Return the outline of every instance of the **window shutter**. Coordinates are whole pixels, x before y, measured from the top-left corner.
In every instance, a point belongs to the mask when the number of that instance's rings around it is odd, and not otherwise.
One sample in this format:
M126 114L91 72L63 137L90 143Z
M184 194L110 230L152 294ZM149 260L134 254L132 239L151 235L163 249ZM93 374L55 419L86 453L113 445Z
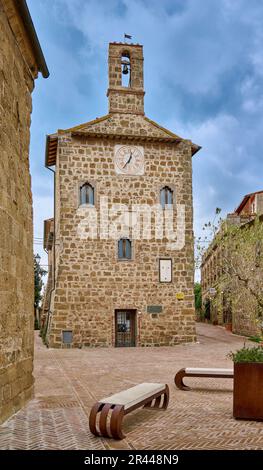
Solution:
M118 258L123 258L123 240L119 240L118 245Z

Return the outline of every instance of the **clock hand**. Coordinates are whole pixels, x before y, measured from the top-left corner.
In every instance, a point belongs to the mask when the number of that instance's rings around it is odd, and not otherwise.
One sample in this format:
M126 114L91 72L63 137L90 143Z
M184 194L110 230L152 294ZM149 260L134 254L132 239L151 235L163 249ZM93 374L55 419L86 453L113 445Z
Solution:
M128 159L123 168L125 168L130 162L132 158L132 153L131 151L130 155L129 159Z

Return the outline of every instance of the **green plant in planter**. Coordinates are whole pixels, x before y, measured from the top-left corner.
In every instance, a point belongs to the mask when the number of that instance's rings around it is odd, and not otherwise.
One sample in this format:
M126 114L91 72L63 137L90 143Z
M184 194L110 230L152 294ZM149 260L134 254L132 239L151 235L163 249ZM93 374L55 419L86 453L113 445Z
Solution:
M259 346L250 348L244 345L241 349L234 352L230 352L228 355L229 358L233 360L234 363L255 363L255 362L259 363L263 363L263 347Z

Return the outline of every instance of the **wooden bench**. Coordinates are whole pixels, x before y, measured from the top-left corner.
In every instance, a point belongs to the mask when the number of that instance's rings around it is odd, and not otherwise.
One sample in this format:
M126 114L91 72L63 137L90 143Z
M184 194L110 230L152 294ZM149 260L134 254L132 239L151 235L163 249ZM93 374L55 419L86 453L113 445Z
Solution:
M140 407L166 409L169 401L169 390L168 385L156 383L143 383L129 389L105 398L94 404L91 410L89 420L90 431L96 436L106 437L107 438L111 437L115 439L123 439L125 436L121 429L123 419L125 415Z
M190 387L185 385L183 381L184 376L185 377L202 377L225 378L233 378L234 374L234 373L233 369L208 368L183 368L176 373L174 380L177 387L182 390L190 390Z

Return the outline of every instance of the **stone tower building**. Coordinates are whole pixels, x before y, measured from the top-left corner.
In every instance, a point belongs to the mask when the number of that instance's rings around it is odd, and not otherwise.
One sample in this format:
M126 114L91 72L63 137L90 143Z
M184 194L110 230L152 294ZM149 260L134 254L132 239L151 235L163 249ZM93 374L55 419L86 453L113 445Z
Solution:
M34 83L39 71L46 78L49 74L41 48L25 0L0 0L0 145L0 294L0 423L17 411L33 394L33 374L34 306L33 230L31 183L29 168L29 150L32 103L31 94L34 88Z
M67 130L60 130L47 138L46 167L55 166L55 191L53 283L50 293L50 303L47 328L47 342L53 347L118 346L162 346L195 340L193 281L194 275L193 239L192 156L201 148L160 126L144 115L143 49L141 45L117 43L109 43L109 113L105 116ZM162 238L163 220L171 216L175 216L173 228L179 227L176 238L170 240L171 227L166 230L166 236Z

